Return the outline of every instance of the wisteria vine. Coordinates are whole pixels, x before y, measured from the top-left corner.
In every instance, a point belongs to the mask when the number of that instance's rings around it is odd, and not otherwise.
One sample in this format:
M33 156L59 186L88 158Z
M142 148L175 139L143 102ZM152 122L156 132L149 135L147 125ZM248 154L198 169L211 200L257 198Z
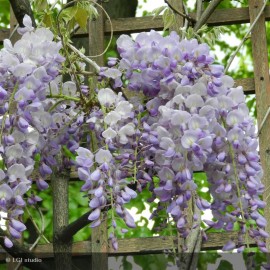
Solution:
M237 225L240 229L237 241L230 240L222 249L243 251L249 235L255 240L261 251L267 252L264 239L268 236L263 210L265 205L261 197L265 186L261 183L262 173L258 152L258 143L253 119L249 115L242 87L234 87L234 79L224 74L224 66L217 65L206 44L199 44L197 40L181 40L175 32L165 37L154 31L139 34L134 41L130 36L123 35L116 41L120 59L110 58L107 67L101 68L96 89L89 90L82 75L71 74L71 81L64 82L61 74L66 55L61 50L63 44L55 41L51 31L45 28L33 29L30 17L25 16L24 27L19 30L23 37L12 46L10 40L5 40L4 47L0 52L0 142L1 163L0 174L0 210L7 214L6 221L9 236L4 237L6 246L11 248L13 239L18 239L26 228L23 222L24 207L28 204L34 204L41 200L37 194L28 192L34 182L41 191L49 186L44 179L54 171L65 167L76 166L80 180L84 182L80 190L87 194L92 211L89 217L91 228L98 226L102 223L102 211L109 211L111 220L110 240L114 249L118 248L115 230L119 218L125 222L121 232L126 233L126 226L132 228L136 226L133 217L125 207L143 189L148 188L152 195L148 202L158 199L158 206L151 217L155 218L163 209L184 239L196 225L189 223L187 210L191 198L200 210L212 209L214 220L204 221L212 228L230 231ZM205 171L209 183L212 202L207 201L199 197L193 175L197 171ZM125 92L118 89L130 89L135 94L127 100ZM75 66L84 69L81 62ZM194 214L193 222L199 218Z

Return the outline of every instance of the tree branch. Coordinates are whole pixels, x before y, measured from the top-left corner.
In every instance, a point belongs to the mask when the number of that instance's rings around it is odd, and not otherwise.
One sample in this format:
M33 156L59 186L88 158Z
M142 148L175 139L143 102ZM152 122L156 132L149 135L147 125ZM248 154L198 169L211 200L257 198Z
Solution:
M197 22L196 21L196 20L188 15L185 14L178 10L170 4L168 0L164 0L164 2L168 5L171 10L172 10L177 14L183 17L189 21L193 23Z
M218 5L222 0L212 0L208 6L202 14L200 18L196 23L194 27L194 30L195 32L199 30L207 21Z
M37 257L34 256L33 253L29 252L29 250L24 246L20 244L16 241L11 241L13 242L13 246L11 248L7 248L4 243L4 241L5 231L0 228L0 244L5 251L13 257L15 258L19 258L23 260L23 265L29 268L29 269L38 270L50 270L50 269L46 264L41 262L37 262Z
M88 218L92 211L89 211L79 218L67 226L56 236L58 241L59 240L65 242L69 242L76 233L80 230L86 226L91 222Z
M33 28L34 27L36 27L36 23L34 17L33 12L31 8L30 2L27 0L9 0L10 3L13 11L18 22L20 27L24 27L23 22L24 15L29 15L32 21Z

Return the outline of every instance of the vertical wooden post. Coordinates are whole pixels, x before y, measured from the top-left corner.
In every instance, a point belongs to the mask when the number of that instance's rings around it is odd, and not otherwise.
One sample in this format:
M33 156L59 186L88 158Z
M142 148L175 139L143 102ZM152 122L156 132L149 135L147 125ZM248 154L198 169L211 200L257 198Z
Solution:
M257 115L259 129L270 105L270 90L269 71L268 56L266 35L265 18L263 13L256 24L251 33L252 49L253 58L254 64L254 69L255 87L257 107ZM264 210L265 216L267 220L267 224L266 231L270 234L270 207L269 209L270 201L269 193L270 181L270 146L269 142L270 126L270 116L268 115L259 135L259 140L260 154L262 165L264 171L264 175L263 182L267 191L263 196L267 206ZM249 5L250 23L252 23L256 18L263 5L264 0L250 0ZM268 250L270 250L270 239L268 238L266 242Z
M184 18L178 14L175 14L176 23L170 28L170 31L177 31L175 32L179 33L179 29L184 26ZM183 1L181 0L171 0L170 2L173 7L177 10L183 13L185 13L183 5Z
M92 270L97 270L95 269L104 270L108 270L108 246L107 217L104 211L102 218L102 222L100 226L96 228L92 229L91 239L92 243ZM103 12L99 7L98 9L99 15L97 19L89 22L88 32L89 34L89 55L92 56L98 55L102 53L104 49L104 19ZM96 61L98 65L103 66L104 64L104 55L92 59ZM96 86L96 79L94 79L91 88L92 92ZM89 70L95 72L95 71L91 66Z
M71 242L63 242L58 239L58 236L62 231L69 223L69 209L68 192L69 174L64 174L66 173L61 172L61 174L59 173L52 175L51 180L52 189L53 193L53 240L54 262L54 270L72 270L72 259L71 252L72 246Z

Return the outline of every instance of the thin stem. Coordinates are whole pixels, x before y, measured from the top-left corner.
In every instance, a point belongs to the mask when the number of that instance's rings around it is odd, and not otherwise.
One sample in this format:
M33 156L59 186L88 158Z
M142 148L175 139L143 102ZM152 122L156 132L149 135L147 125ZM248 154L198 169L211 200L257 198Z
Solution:
M264 10L266 6L267 2L267 0L265 0L263 5L261 9L256 18L246 33L244 37L241 41L237 48L230 58L226 67L224 71L225 74L228 70L234 59L244 43L247 40L250 33L256 24Z
M28 208L26 206L25 208L32 223L39 235L48 243L50 243L50 242L43 234L43 233L39 228L33 218Z
M229 142L229 152L232 160L233 166L234 174L236 181L237 194L239 199L239 204L243 221L246 227L247 223L246 225L246 219L245 219L243 207L241 198L242 198L241 192L240 189L240 180L238 176L238 173L236 164L234 156L234 152L231 144ZM247 233L246 231L245 235L247 246L248 250L249 248L249 243Z
M79 102L80 100L80 98L77 98L64 95L48 95L45 97L49 98L53 98L67 100Z
M37 205L36 208L38 210L41 220L41 225L42 223L41 230L41 235L47 243L51 243L50 242L45 236L44 233L45 227L45 223L44 216L41 210Z
M66 44L70 49L78 55L79 55L81 59L82 59L87 63L91 65L96 71L98 74L100 71L100 67L97 63L86 56L76 48L72 45L68 43L69 44Z
M262 129L270 113L270 107L268 107L268 109L262 121L258 131L258 135L260 135Z
M133 179L134 177L134 183L136 183L137 177L137 163L138 149L139 135L137 135L136 138L136 147L134 153L135 162L134 165L134 174ZM138 116L138 130L141 123L141 113L139 113Z
M185 14L178 10L174 7L173 7L169 1L168 0L164 0L164 2L168 5L171 10L172 10L177 14L181 16L189 21L193 23L197 21L196 20L188 15Z
M15 94L18 89L18 82L17 82L14 87L13 92L11 94L9 101L9 108L5 114L3 115L2 120L2 124L0 134L0 142L1 144L4 129L5 127L5 123L7 116L7 115L11 114L10 110L10 106L11 107L14 100L14 98Z

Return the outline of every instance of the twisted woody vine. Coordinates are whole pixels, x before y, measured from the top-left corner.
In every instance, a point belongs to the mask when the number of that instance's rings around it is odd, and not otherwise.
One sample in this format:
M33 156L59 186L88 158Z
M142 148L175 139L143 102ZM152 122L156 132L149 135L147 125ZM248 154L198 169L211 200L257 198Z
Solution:
M114 249L119 248L115 230L125 233L128 229L136 226L132 214L124 207L144 189L151 191L150 203L158 199L158 206L151 215L152 220L165 210L167 217L165 226L174 226L182 238L186 238L200 223L200 217L194 212L191 223L186 215L189 202L193 201L199 210L212 209L213 219L203 221L213 229L231 231L238 226L238 239L228 241L222 249L227 252L236 248L239 253L249 248L248 238L252 238L262 252L267 252L265 240L269 235L265 230L266 220L263 216L264 203L261 196L265 188L261 182L263 174L258 153L258 142L254 121L249 115L242 87L234 87L234 79L224 73L224 67L215 63L207 44L200 43L195 39L181 39L174 31L165 37L155 31L139 34L134 40L128 35L121 35L116 42L120 58L109 58L108 67L101 67L98 73L98 81L93 89L86 84L84 59L69 50L66 41L62 42L48 29L43 27L34 29L30 17L26 15L24 19L24 27L17 29L22 37L13 45L6 39L0 53L0 155L0 211L6 213L6 235L4 241L6 247L11 248L15 239L19 239L26 228L23 222L25 207L39 202L41 198L30 190L35 184L41 192L48 188L47 178L55 171L75 167L83 184L79 192L83 192L92 212L88 218L92 229L102 223L102 211L109 211L110 231L109 238ZM197 171L205 171L210 187L211 203L199 197L193 175ZM70 72L71 81L63 81L63 74ZM128 100L123 89L128 89L134 93ZM119 219L123 220L121 229L115 222ZM203 238L207 241L207 235L203 232Z

